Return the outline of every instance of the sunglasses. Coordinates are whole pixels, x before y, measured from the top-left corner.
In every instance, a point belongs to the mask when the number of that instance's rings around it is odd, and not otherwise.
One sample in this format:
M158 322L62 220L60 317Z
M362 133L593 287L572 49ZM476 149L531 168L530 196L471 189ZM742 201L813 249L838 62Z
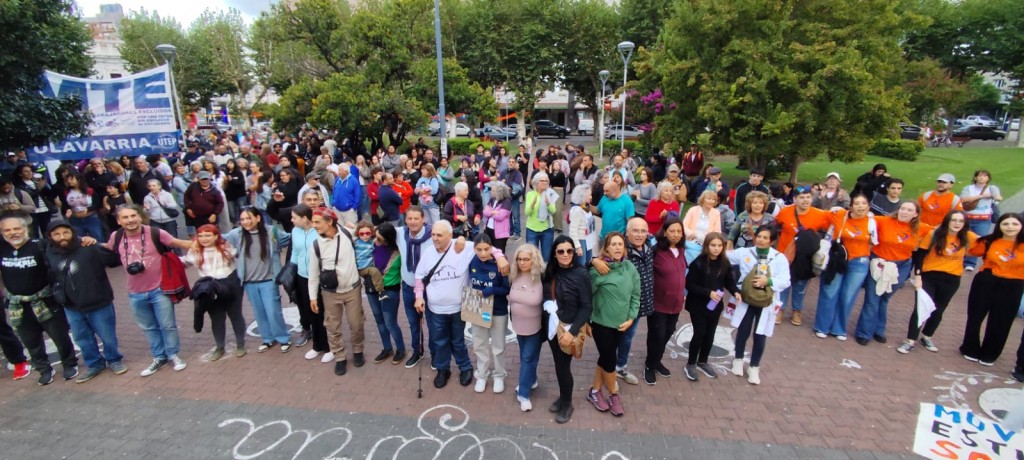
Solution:
M368 236L372 235L372 232L367 231L365 232L358 232L358 236Z
M574 254L574 249L556 249L556 254L559 255L567 255Z

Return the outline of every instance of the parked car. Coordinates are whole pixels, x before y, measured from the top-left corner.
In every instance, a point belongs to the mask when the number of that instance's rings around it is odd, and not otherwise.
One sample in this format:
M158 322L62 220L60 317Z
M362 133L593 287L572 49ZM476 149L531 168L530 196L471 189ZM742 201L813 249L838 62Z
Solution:
M457 123L455 129L456 136L464 136L469 137L472 130L466 125L461 123ZM439 128L439 123L431 123L429 126L429 134L432 136L438 136L440 127Z
M953 131L953 137L965 137L976 140L1003 140L1006 136L1006 132L988 127L976 125L974 126L967 126Z
M493 139L507 141L516 137L518 133L496 126L484 126L486 127L474 130L477 137L489 137Z
M514 132L518 133L518 124L515 123L507 125L505 129ZM532 127L530 123L526 123L528 124L525 124L525 134L530 135L532 131Z
M578 121L577 129L578 135L582 136L586 136L594 131L595 124L593 119L582 119Z
M979 115L971 115L958 121L965 126L983 126L991 128L994 128L998 126L998 122L987 116Z
M922 135L922 128L918 126L907 123L900 122L899 125L901 131L900 135L901 139L910 140L919 140Z
M606 139L631 139L636 138L643 134L641 130L634 126L630 125L625 125L625 130L617 123L606 128Z
M570 130L549 120L536 120L533 125L533 126L536 131L537 136L555 136L561 139L563 139L570 134Z

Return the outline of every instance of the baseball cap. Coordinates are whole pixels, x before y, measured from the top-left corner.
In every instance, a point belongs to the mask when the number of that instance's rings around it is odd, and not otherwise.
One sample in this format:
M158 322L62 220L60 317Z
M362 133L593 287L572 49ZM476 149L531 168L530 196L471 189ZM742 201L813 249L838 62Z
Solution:
M305 179L307 182L311 180L319 180L320 178L316 172L311 172L306 175Z
M945 173L940 175L937 179L937 181L945 182L950 183L955 183L956 181L955 176L952 176L954 175L947 173Z
M669 166L668 171L671 172L676 172L676 173L680 172L680 169L678 165L674 164L673 164Z
M708 173L713 175L717 174L721 174L722 170L718 167L712 167L708 169Z
M832 171L834 172L829 172L826 176L826 180L831 177L835 177L837 180L842 181L842 180L839 173Z
M206 171L200 171L202 172L198 173L198 179L202 180L203 179L210 179L211 177L210 173Z

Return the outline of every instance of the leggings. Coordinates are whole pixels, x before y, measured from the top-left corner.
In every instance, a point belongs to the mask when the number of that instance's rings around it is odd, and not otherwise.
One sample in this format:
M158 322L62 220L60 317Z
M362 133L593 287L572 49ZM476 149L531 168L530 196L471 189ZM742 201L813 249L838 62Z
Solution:
M748 307L737 331L736 342L735 359L741 359L744 357L745 347L747 339L756 328L764 308ZM753 348L750 363L751 368L759 366L760 361L764 352L766 344L766 336L753 332Z
M922 328L918 328L919 320L916 308L912 309L907 338L911 340L917 340L921 334L927 337L932 337L940 324L944 312L960 285L961 280L960 276L941 272L922 272L922 288L932 299L935 303L936 309L926 321Z
M225 305L226 308L215 308L209 311L211 322L211 327L217 347L223 349L225 346L225 337L226 333L225 322L226 317L230 319L236 342L236 346L240 349L244 348L244 341L246 330L246 323L242 311L242 297L240 291L238 297Z
M295 301L300 315L300 325L304 331L309 331L312 342L312 349L319 352L326 352L330 350L327 340L327 333L324 324L324 311L321 307L318 313L313 313L311 309L308 287L308 278L296 276L296 297ZM324 305L322 297L318 288L318 305Z
M656 311L647 317L648 330L647 341L647 356L645 363L646 368L656 369L660 366L667 343L675 332L679 314L660 313Z
M705 308L696 307L691 313L691 318L693 330L693 335L689 345L687 365L693 365L699 363L707 363L710 352L713 346L719 319L721 314L722 308L717 308L713 311L710 311ZM757 347L757 336L755 336L755 351Z
M562 405L567 405L571 404L574 382L573 376L571 370L572 356L563 352L559 345L556 338L548 341L552 353L559 390L559 399Z
M591 323L591 329L593 338L598 351L598 356L597 365L604 371L610 373L616 371L617 353L618 344L622 333L616 329L608 327L595 323Z

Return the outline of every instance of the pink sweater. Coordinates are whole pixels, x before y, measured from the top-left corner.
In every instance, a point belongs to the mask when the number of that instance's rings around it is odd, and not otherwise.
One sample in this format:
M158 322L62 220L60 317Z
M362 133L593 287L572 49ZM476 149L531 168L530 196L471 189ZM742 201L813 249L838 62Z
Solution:
M529 273L523 273L511 281L511 288L507 298L509 303L510 319L513 328L519 336L529 336L541 331L541 319L543 296L543 287L540 279L533 279Z

